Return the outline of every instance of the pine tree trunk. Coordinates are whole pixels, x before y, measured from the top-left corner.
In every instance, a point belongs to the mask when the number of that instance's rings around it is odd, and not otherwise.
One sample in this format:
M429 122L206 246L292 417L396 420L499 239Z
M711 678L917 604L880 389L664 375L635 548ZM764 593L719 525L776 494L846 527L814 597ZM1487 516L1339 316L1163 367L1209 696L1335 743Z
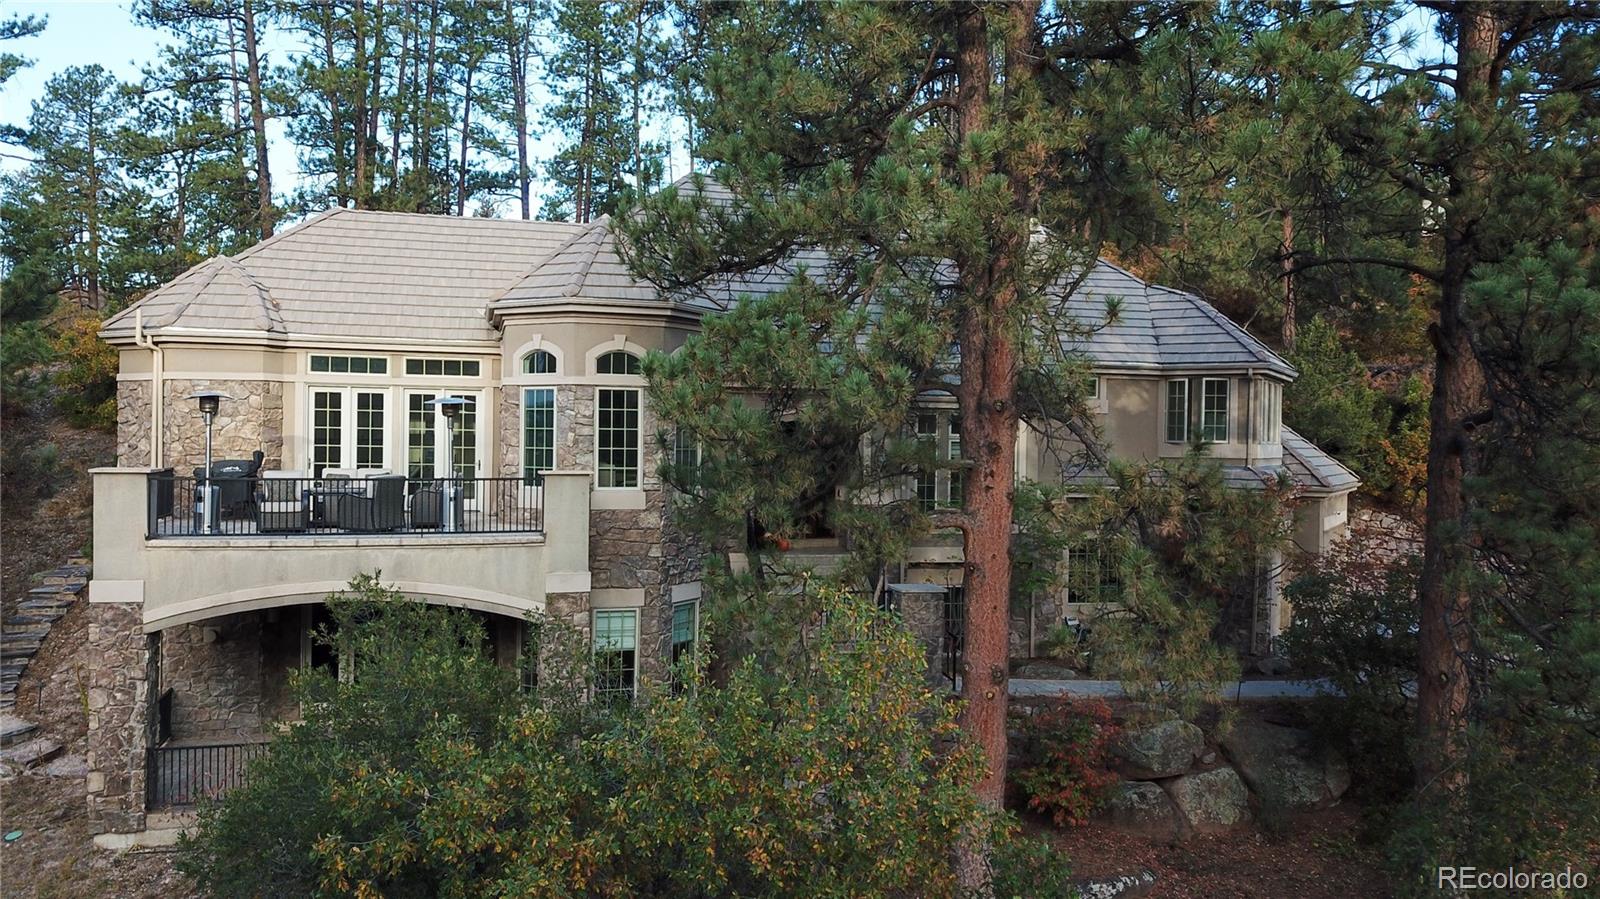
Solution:
M521 218L528 221L531 217L530 174L528 160L527 127L527 61L528 49L526 37L517 23L515 13L515 0L506 0L506 24L509 43L508 54L513 102L512 119L516 131L517 153L517 177Z
M434 0L430 5L430 20L424 79L420 85L422 92L422 113L416 126L419 130L420 171L425 175L424 182L427 192L427 209L432 212L434 196L432 142L434 127L433 118L437 55L437 37L439 17L438 1Z
M330 157L334 175L333 192L337 206L346 207L350 194L344 137L342 127L341 105L335 75L338 68L334 42L334 13L332 7L325 7L323 11L322 32L326 83L324 90L324 100L329 112L329 133Z
M469 142L470 116L472 105L472 84L476 66L476 59L468 65L465 73L464 96L460 138L456 212L457 217L463 216L467 197L467 169Z
M401 13L401 45L396 68L396 84L392 110L390 143L392 168L391 187L398 188L401 171L400 139L404 130L407 89L407 61L411 57L413 12L412 0L405 0Z
M351 191L356 209L368 207L365 185L368 174L367 113L367 89L358 81L354 90L355 106L352 117L353 147L354 153L352 186ZM367 78L367 32L364 0L355 0L351 17L354 42L353 69L358 79Z
M232 123L235 130L241 127L243 119L241 94L239 87L239 78L237 57L238 51L234 19L230 16L226 21L228 43L229 49L229 64L230 84L233 116Z
M1282 231L1280 252L1283 286L1283 315L1281 333L1282 346L1288 351L1293 352L1297 336L1297 287L1294 273L1295 231L1295 223L1292 211L1283 208L1280 212Z
M96 134L99 124L94 118L98 113L92 110L85 130L87 149L86 234L88 243L87 272L87 291L90 308L98 311L103 309L100 277L101 237L99 208L101 183Z
M1469 143L1453 156L1451 168L1437 322L1432 332L1436 358L1435 382L1431 397L1424 558L1420 582L1419 663L1417 710L1418 753L1415 760L1419 791L1424 796L1465 783L1461 761L1471 691L1470 670L1472 599L1467 583L1472 563L1467 537L1466 456L1468 441L1465 423L1481 401L1483 381L1464 318L1464 296L1474 255L1470 234L1481 211L1474 199L1485 174ZM1459 12L1457 81L1467 122L1482 121L1493 102L1493 90L1498 78L1494 65L1501 30L1494 13L1481 5L1465 5Z
M378 132L380 107L382 103L382 85L384 61L388 51L387 31L385 25L383 0L375 0L374 11L374 34L373 69L367 106L366 145L370 160L365 170L365 179L358 185L369 206L376 191L376 173L380 146Z
M258 192L258 220L261 239L272 237L275 217L273 206L264 102L262 94L262 83L253 0L244 0L241 7L250 98L252 129L254 133Z

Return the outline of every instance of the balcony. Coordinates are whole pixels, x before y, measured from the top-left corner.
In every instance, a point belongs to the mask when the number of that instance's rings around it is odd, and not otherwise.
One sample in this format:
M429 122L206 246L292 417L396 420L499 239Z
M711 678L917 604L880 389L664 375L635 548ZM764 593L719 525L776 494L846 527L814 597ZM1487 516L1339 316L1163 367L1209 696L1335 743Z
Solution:
M438 480L397 477L362 480L260 478L223 488L219 478L212 483L213 512L204 509L205 483L143 468L94 469L94 577L90 585L91 601L140 605L146 632L247 611L322 601L358 574L378 572L381 581L421 600L519 618L545 608L547 594L589 591L590 472L547 472L533 485L518 477Z
M543 532L543 477L531 481L520 478L411 479L401 475L305 478L267 476L205 480L154 471L147 476L146 537L151 540L178 537L224 538L241 537L280 537L355 534L397 534L427 536L454 534L539 534Z

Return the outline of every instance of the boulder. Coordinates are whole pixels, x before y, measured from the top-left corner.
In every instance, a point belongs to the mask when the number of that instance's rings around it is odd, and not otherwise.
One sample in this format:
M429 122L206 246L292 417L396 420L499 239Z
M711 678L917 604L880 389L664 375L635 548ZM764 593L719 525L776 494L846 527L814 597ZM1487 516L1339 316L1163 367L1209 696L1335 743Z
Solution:
M1122 781L1113 791L1104 808L1104 814L1112 823L1129 828L1153 833L1170 834L1176 831L1180 823L1179 813L1171 798L1157 783L1146 781Z
M1167 706L1156 703L1131 701L1119 704L1113 709L1113 717L1119 724L1130 727L1137 727L1156 722L1174 720L1180 717L1177 711Z
M1183 776L1166 781L1163 785L1190 827L1197 832L1210 832L1228 829L1249 820L1248 793L1238 774L1231 768L1225 766L1208 771Z
M1118 761L1118 767L1126 777L1138 780L1153 780L1181 774L1188 770L1204 749L1204 733L1196 726L1183 720L1167 720L1125 730L1111 745L1110 750Z
M1246 719L1239 721L1221 741L1221 746L1247 785L1266 805L1292 809L1322 807L1334 804L1350 785L1350 773L1347 762L1335 749L1320 745L1311 733L1301 729Z

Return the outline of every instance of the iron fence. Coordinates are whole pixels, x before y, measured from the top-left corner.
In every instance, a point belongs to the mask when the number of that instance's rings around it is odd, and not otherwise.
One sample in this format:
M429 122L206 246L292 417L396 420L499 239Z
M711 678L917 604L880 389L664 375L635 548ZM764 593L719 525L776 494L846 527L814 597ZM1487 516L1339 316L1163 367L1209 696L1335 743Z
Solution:
M453 533L536 533L544 531L542 478L501 477L485 478L412 478L401 475L308 478L261 476L203 479L153 471L148 478L147 537L244 536L278 536L300 534L389 533L422 534Z
M201 799L215 799L227 791L244 783L250 761L266 752L269 744L258 742L175 746L158 746L147 750L146 809L158 809L196 805Z

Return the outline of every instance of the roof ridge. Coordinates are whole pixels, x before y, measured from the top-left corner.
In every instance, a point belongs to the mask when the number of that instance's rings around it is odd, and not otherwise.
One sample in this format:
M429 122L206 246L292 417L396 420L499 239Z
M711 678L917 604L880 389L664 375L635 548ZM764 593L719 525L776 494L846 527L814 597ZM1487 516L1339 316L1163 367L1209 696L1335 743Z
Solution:
M281 307L267 285L247 269L232 258L224 257L222 263L225 269L241 279L247 287L253 288L261 308L257 320L264 331L284 331L284 323L281 316Z
M1159 285L1151 284L1149 288L1177 296L1188 302L1215 323L1220 324L1225 332L1259 361L1267 365L1282 364L1291 371L1296 371L1294 367L1264 343L1249 333L1245 328L1224 315L1207 301L1193 293Z
M584 225L581 230L575 233L547 252L539 256L525 269L513 277L507 285L490 298L486 306L486 312L504 298L530 276L581 241L595 232L595 226L609 220L609 216L603 216L600 220ZM570 286L562 292L565 297L575 295L588 273L598 252L598 245L582 269L580 277L576 279L577 286Z
M160 297L165 290L182 281L217 259L219 257L208 257L193 264L170 280L154 288L126 307L106 319L102 324L103 329L134 315L136 310L152 299Z
M163 321L147 326L153 328L164 327L175 324L207 288L213 283L223 267L223 260L228 257L212 257L199 264L192 271L208 266L212 267L207 277L193 290L188 298L179 303L174 304L174 308L170 311Z
M585 241L589 241L585 254L581 257L580 268L563 292L563 296L576 296L585 284L607 236L609 232L609 215L603 215L592 223L571 245L574 249Z

